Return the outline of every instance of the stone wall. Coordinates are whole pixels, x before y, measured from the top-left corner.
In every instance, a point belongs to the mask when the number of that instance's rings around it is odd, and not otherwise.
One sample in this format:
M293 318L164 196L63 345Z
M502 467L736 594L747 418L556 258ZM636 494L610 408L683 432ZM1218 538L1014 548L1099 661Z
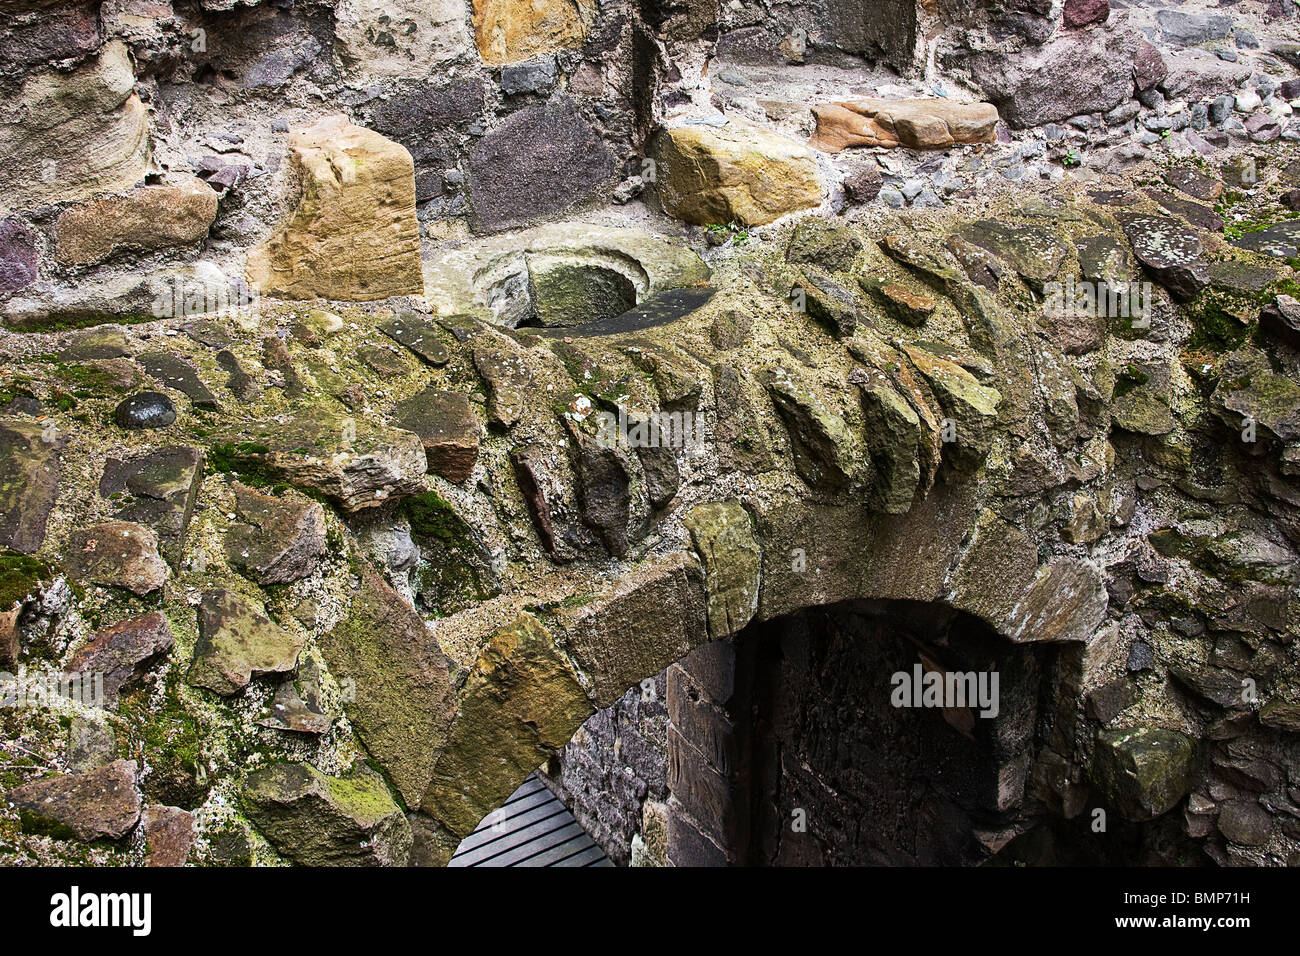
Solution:
M642 862L633 845L645 849L647 831L653 843L657 815L667 797L668 711L666 701L666 676L663 672L627 692L612 705L597 712L582 725L547 769L542 779L565 801L581 824L615 863Z
M1166 859L1159 843L1223 864L1287 864L1299 853L1300 160L1293 2L921 4L911 62L835 4L0 2L0 665L42 681L84 669L105 677L103 700L0 707L3 862L143 862L179 832L199 862L438 863L592 715L663 672L659 697L675 727L766 706L786 713L706 655L673 665L755 623L854 601L908 601L976 618L1008 645L1049 647L1029 789L1050 820L1024 858L1077 847L1069 829L1105 809L1123 851ZM673 728L638 701L591 738L588 769L644 741L609 837L629 858L740 853L735 774L786 771L744 721L705 748ZM669 740L668 776L702 788L659 800L650 742ZM1140 289L1140 311L1063 298L1064 290ZM781 671L803 701L845 690L797 668ZM907 5L872 6L874 22L910 21Z

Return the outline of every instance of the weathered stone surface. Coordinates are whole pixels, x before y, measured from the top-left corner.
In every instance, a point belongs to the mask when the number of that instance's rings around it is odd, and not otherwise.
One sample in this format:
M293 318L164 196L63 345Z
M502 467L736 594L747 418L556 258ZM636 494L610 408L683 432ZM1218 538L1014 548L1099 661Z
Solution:
M1107 724L1126 709L1136 703L1140 696L1135 684L1127 678L1120 678L1090 692L1086 701L1089 715L1103 724Z
M419 491L427 469L426 454L418 436L406 431L351 418L320 408L303 410L286 422L272 420L252 426L246 439L223 443L213 449L213 456L238 474L241 467L274 475L299 488L316 491L339 503L345 511L352 512L374 507Z
M196 367L189 362L177 356L163 352L147 352L139 355L137 359L146 372L165 387L174 389L186 395L197 408L214 409L218 407L217 399L203 381ZM165 410L160 410L157 414L147 417L158 420L165 418Z
M736 223L743 225L763 225L794 211L818 207L821 202L821 183L814 156L807 147L747 123L731 121L724 127L689 125L664 130L656 139L654 149L658 172L659 199L665 211L673 217L701 225Z
M865 508L856 505L833 507L793 502L787 502L760 510L756 516L759 536L763 543L763 565L758 619L766 620L803 608L849 600L859 596L863 573L864 542L873 541L871 517Z
M57 259L65 265L85 265L101 262L121 250L149 251L194 243L205 237L217 213L218 203L217 193L196 177L184 177L173 185L145 186L120 196L91 202L70 208L61 214L55 225Z
M1223 194L1223 183L1216 178L1208 176L1191 166L1175 166L1166 171L1163 176L1164 181L1187 195L1205 202L1213 202Z
M1126 379L1115 396L1111 408L1111 417L1116 426L1130 432L1149 435L1164 435L1170 433L1176 425L1169 403L1166 381L1164 389L1156 381L1137 383ZM1139 372L1143 377L1147 372Z
M271 237L248 253L247 281L261 292L297 299L373 300L400 295L421 295L423 288L415 207L414 166L408 150L374 132L348 123L342 116L322 120L295 135L291 144L292 161L302 186L293 214Z
M884 183L878 166L873 161L867 160L852 164L847 171L842 182L847 198L853 203L868 203L878 196Z
M553 520L550 498L554 491L550 477L552 469L548 465L548 450L542 445L534 443L511 450L510 459L515 476L543 548L547 553L555 554L557 549L556 527Z
M236 512L242 520L231 525L225 539L226 556L230 564L261 584L286 584L309 576L316 568L326 549L326 528L324 510L320 504L291 491L278 496L263 494L235 482Z
M1135 61L1140 37L1136 34L1099 30L1065 34L1042 46L1011 54L992 51L976 53L964 61L982 92L995 104L1004 122L1015 128L1026 128L1064 120L1075 115L1109 111L1132 95Z
M838 337L851 336L857 326L857 303L854 294L828 276L813 268L808 268L800 273L790 291L791 304L797 309L802 305L803 310Z
M409 77L428 73L440 66L459 59L469 52L470 40L465 0L434 0L430 3L411 0L343 0L336 6L334 18L335 53L348 72L369 77Z
M1105 23L1109 16L1110 10L1110 0L1065 0L1063 7L1063 22L1067 27L1078 28L1100 23Z
M207 590L203 594L199 610L199 635L188 676L190 685L207 689L223 696L231 696L243 690L254 677L291 672L295 667L306 638L274 624L254 601L229 590Z
M49 425L15 418L0 418L0 546L24 553L36 552L44 542L48 519L58 496L60 472L59 451L66 439Z
M1263 229L1246 233L1232 243L1236 247L1258 252L1281 259L1289 259L1300 255L1300 220L1291 219L1275 223Z
M899 283L886 283L882 285L875 285L871 288L887 313L904 324L914 328L920 328L935 310L936 301L928 295L914 291Z
M1233 17L1226 15L1164 9L1156 12L1155 17L1164 39L1175 46L1190 46L1227 38L1233 27Z
M637 305L636 289L632 281L619 272L597 264L576 263L568 256L554 258L534 255L529 257L528 270L532 283L538 323L547 328L584 325L591 321L621 315Z
M1293 703L1280 700L1271 700L1260 709L1259 715L1260 723L1266 727L1280 730L1294 734L1300 733L1300 704Z
M35 281L39 271L39 255L34 231L24 221L17 219L0 220L0 294L15 292L25 288Z
M159 554L157 536L154 531L135 523L122 521L106 521L72 532L63 551L63 565L75 579L107 587L120 587L142 596L161 588L168 578L170 570Z
M772 373L767 384L768 391L787 429L796 471L811 487L838 490L847 486L855 469L852 459L852 437L842 418L808 385L795 379L787 370L780 369Z
M426 452L429 471L455 483L464 482L471 474L478 457L480 426L468 397L462 393L445 391L431 387L393 407L393 420L398 426L419 436Z
M177 446L157 450L125 460L108 458L99 485L100 495L119 503L116 516L119 520L136 522L152 528L158 536L160 552L174 568L178 568L184 551L185 537L202 480L204 456L198 450L187 446Z
M854 358L868 367L867 374L850 372L850 382L875 381L886 383L905 399L917 417L919 426L917 452L921 490L927 491L931 488L942 460L945 432L941 408L935 406L920 374L901 352L894 349L875 333L864 331L848 343L848 348ZM879 377L870 372L872 368L884 378Z
M248 775L240 795L240 804L249 818L280 853L301 866L403 866L408 860L412 842L410 825L388 791L381 776L363 765L347 777L328 776L310 765L279 762Z
M866 442L875 474L870 501L873 507L891 514L906 513L911 507L921 479L918 451L922 440L920 419L910 404L894 390L884 372L874 369L856 369L848 380L860 388L866 433Z
M523 356L501 344L485 344L474 349L473 358L475 366L487 386L489 421L493 424L507 429L517 423L522 413L525 397L534 382L532 371Z
M1191 299L1209 283L1209 271L1202 244L1190 228L1170 218L1145 214L1122 213L1117 215L1135 255L1145 268L1180 301Z
M1243 699L1243 688L1241 676L1233 672L1213 667L1181 666L1176 665L1169 668L1170 677L1179 685L1197 698L1227 709L1248 709L1249 705Z
M707 616L710 638L719 639L738 633L757 612L761 569L761 549L754 535L753 522L748 512L738 502L698 505L683 520L705 569Z
M144 835L146 850L144 865L150 867L179 867L184 866L197 839L197 828L195 815L178 807L166 806L149 806L142 811L140 823Z
M378 761L407 806L418 806L432 776L434 763L456 708L447 659L421 618L370 568L358 566L359 586L343 619L321 638L321 649L331 673L339 680L350 680L354 691L345 705L346 713L371 756Z
M86 842L104 838L117 841L134 829L140 817L141 797L136 785L137 764L133 761L118 760L90 772L79 774L61 774L29 782L11 790L7 798L18 810L27 830L59 836L69 835Z
M29 66L51 61L74 61L94 53L101 44L98 19L99 5L81 0L66 2L59 0L15 0L3 7L7 20L4 31L0 35L0 61L17 66Z
M24 119L0 127L0 208L23 208L50 202L79 201L103 192L119 192L134 186L144 177L149 149L147 109L134 93L134 74L125 43L117 39L103 46L99 55L69 73L45 71L30 77L23 86L14 114Z
M599 707L608 706L635 683L664 669L670 663L679 659L707 637L705 577L696 558L680 553L647 563L577 607L559 609L546 624L580 669L578 677L592 700ZM668 621L660 612L666 606L676 610Z
M621 557L626 556L630 543L630 522L631 516L629 491L631 482L630 462L620 449L606 445L567 423L570 437L570 454L576 479L576 490L583 521L596 532L610 556Z
M446 365L450 357L441 335L433 324L412 313L403 313L392 319L380 324L379 330L408 349L424 363L434 367L441 367Z
M538 764L559 751L594 709L564 656L557 651L549 633L533 615L525 613L494 633L476 660L458 696L458 711L443 755L435 767L432 782L420 805L462 836L472 831L487 813L496 808Z
M945 441L944 452L960 465L968 467L978 465L986 457L993 438L1001 396L997 390L980 384L969 371L924 349L909 346L905 348L906 354L934 392L947 416L954 423L955 431L952 441Z
M1211 397L1212 406L1220 418L1231 428L1240 429L1245 421L1253 421L1268 433L1287 443L1300 441L1300 385L1288 377L1274 373L1261 353L1248 348L1231 354L1225 362L1225 373Z
M806 263L834 272L850 272L863 247L862 241L849 229L819 220L799 222L792 232L786 251L787 260L794 263Z
M1166 68L1166 75L1158 81L1158 88L1167 98L1194 101L1213 98L1227 94L1233 95L1250 77L1252 70L1250 65L1244 62L1229 62L1219 58L1212 50L1197 48L1184 48L1169 56L1167 63L1160 61Z
M556 95L546 102L513 112L474 145L469 158L470 199L480 231L491 232L522 225L546 217L557 217L611 189L617 180L614 156L568 95Z
M1033 584L1012 610L1005 625L1006 632L1012 640L1020 642L1083 642L1091 639L1102 623L1109 600L1101 572L1089 561L1061 557L1041 568Z
M942 579L939 585L952 605L976 616L1000 629L1024 611L1020 606L1033 587L1039 572L1037 550L1027 534L986 508L973 517L968 543L954 545L954 538L961 531L945 529L938 530L943 547L938 557L923 556L921 568L903 569L920 578L918 571L924 569L928 575L935 575L931 561L943 560L943 550L961 548L959 558L952 570L940 569ZM1051 595L1040 590L1038 601L1050 601Z
M300 664L295 678L286 679L277 689L270 703L269 716L259 721L259 725L275 729L316 736L328 732L334 723L336 715L327 712L322 708L320 670L313 660L308 660Z
M1153 187L1145 191L1148 195L1169 212L1196 228L1212 232L1223 232L1225 223L1212 208L1201 203L1188 200Z
M172 649L174 640L170 624L162 612L149 612L97 630L88 645L77 652L66 666L70 673L102 674L105 702L110 705L116 702L121 692L135 685L152 665Z
M1273 828L1273 820L1269 813L1258 802L1239 799L1225 802L1220 808L1216 823L1219 830L1227 839L1245 846L1263 846L1269 842Z
M1093 778L1108 800L1127 820L1140 821L1153 819L1173 808L1191 788L1197 761L1196 743L1180 732L1150 727L1139 727L1126 730L1104 731L1099 734L1092 772Z
M1009 224L992 220L981 220L959 230L960 237L997 257L1018 274L1039 294L1043 293L1045 284L1057 276L1068 254L1067 245L1059 238L1041 227Z
M526 61L540 55L582 45L595 19L596 5L592 0L530 0L473 0L472 22L479 54L485 64L495 66Z
M845 148L858 146L891 148L901 146L913 149L943 149L955 145L993 142L998 115L996 107L989 103L963 104L944 98L902 100L868 99L814 105L812 109L817 125L810 144L826 152L837 153Z

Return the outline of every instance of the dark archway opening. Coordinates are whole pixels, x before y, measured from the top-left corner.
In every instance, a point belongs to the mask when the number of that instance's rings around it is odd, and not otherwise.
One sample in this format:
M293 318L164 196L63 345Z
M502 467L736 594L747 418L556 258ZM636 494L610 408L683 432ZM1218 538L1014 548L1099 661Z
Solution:
M705 647L671 669L668 678L670 789L669 858L680 864L811 865L968 865L983 862L1026 828L1025 793L1039 725L1040 684L1054 654L1049 649L1011 645L972 616L938 606L900 602L857 602L806 611L750 626L733 642ZM719 684L717 675L730 670L731 681Z
M615 862L761 866L1134 864L1177 861L1175 823L1127 824L1113 814L1099 833L1087 808L1068 819L1036 797L1040 776L1056 766L1042 757L1055 735L1064 650L1050 645L1013 645L972 616L935 604L859 601L810 609L747 627L732 639L703 646L590 719L548 769L548 783ZM949 706L899 706L898 673L914 678L918 671L943 676L945 688L963 674L972 698ZM996 699L980 698L980 674L988 692L996 673Z

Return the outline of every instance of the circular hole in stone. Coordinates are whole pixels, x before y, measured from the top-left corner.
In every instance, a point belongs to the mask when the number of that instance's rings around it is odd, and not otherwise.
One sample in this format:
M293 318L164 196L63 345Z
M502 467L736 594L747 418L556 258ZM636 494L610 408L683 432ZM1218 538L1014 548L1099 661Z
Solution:
M637 306L637 288L631 279L615 269L592 263L552 262L545 265L530 263L533 307L533 316L520 324L554 328L570 328L618 316Z

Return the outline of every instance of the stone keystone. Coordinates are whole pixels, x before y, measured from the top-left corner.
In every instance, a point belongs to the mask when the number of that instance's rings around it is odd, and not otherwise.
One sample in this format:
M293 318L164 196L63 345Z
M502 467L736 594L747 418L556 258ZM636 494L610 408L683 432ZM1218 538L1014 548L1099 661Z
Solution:
M747 511L736 501L697 506L683 521L691 536L692 543L704 566L706 579L706 608L709 633L712 639L724 638L739 632L757 613L762 559L760 546L754 536L752 520Z

